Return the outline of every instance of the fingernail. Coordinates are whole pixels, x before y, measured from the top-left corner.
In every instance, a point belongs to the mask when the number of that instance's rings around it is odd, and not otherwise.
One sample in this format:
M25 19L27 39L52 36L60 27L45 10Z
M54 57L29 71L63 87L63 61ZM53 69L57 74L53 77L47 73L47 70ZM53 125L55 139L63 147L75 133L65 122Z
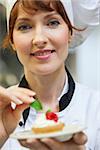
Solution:
M33 141L33 139L27 139L27 143L32 143Z
M30 97L30 102L34 102L36 100L32 97Z
M18 99L15 99L16 104L23 104L23 102Z

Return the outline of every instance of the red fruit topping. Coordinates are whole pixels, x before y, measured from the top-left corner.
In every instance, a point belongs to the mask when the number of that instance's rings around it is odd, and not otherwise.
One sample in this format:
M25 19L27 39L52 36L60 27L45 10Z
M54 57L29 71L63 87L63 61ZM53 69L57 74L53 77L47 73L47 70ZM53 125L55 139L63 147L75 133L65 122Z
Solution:
M58 121L58 117L57 114L56 114L53 112L46 112L46 119L49 120L54 120L56 123Z

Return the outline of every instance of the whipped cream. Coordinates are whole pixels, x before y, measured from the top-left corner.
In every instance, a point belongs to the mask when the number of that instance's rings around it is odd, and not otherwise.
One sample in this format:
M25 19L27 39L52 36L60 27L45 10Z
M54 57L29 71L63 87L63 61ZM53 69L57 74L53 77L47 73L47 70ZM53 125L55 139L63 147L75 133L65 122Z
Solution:
M39 113L36 118L35 123L34 121L33 128L35 127L40 128L42 128L48 126L53 126L58 124L62 122L60 120L59 122L59 118L57 122L53 121L55 120L50 120L46 119L46 114L44 113Z

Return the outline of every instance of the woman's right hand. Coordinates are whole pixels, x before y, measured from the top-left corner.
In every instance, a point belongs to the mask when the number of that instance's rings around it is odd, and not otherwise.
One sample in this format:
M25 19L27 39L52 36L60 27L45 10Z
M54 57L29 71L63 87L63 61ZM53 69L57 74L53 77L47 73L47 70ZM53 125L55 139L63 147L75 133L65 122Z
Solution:
M73 135L73 138L68 141L62 142L60 142L52 138L44 138L40 140L38 139L29 139L19 140L20 144L23 146L32 150L86 150L86 146L85 145L87 141L87 136L82 132L78 133L77 133Z
M28 89L19 87L17 86L13 86L9 88L6 89L0 86L0 131L2 131L1 137L5 136L9 136L9 134L13 132L13 131L16 127L20 119L22 113L24 109L26 109L29 105L30 103L34 101L33 95L34 96L35 94L36 93ZM15 109L12 108L11 103L12 102L16 104L16 105Z

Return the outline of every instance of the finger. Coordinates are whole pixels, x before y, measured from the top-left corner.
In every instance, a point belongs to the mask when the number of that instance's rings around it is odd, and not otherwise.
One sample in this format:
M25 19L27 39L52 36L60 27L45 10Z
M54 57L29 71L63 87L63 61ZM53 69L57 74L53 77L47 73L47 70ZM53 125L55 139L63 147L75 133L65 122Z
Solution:
M35 101L34 97L30 97L30 96L20 92L16 91L17 92L13 93L14 94L9 97L14 101L12 102L18 103L19 101L19 104L26 103L28 104L34 102ZM20 101L21 101L21 102L20 103Z
M25 103L29 103L34 102L35 99L33 97L36 95L35 92L34 92L30 90L25 88L22 88L14 86L9 88L8 87L7 91L10 98L13 102L20 104L20 100L21 101Z
M74 142L79 145L83 145L86 144L87 140L87 136L82 132L78 132L80 133L74 134L73 139Z
M18 116L21 116L22 112L27 108L30 106L27 104L20 104L22 105L17 105L13 112L16 116L18 113Z
M11 93L10 93L5 89L1 87L0 88L0 100L3 100L1 101L0 102L1 104L5 105L6 103L6 105L10 103L11 101L16 103L17 104L21 104L22 102L17 98L11 95Z
M0 86L0 99L4 101L6 100L4 99L9 99L9 94L6 89Z
M42 139L41 141L46 144L49 148L49 149L54 150L58 149L56 150L62 149L63 145L62 143L53 139L48 138L50 139L48 139L47 137L46 139Z
M29 89L25 88L18 87L18 89L19 91L29 95L32 96L34 96L36 93L33 91Z
M29 139L25 140L21 140L19 141L21 144L22 145L25 147L29 148L33 150L33 149L36 150L41 150L39 149L44 150L50 150L47 146L38 139L39 140L35 139Z
M27 88L22 87L18 87L18 84L17 86L15 85L16 86L12 86L6 89L9 91L14 91L12 90L16 91L15 90L31 95L29 96L34 96L36 93L33 91Z
M9 135L12 131L13 133L13 131L16 127L21 117L23 110L27 108L28 106L24 104L22 105L15 106L17 107L13 110L11 107L11 105L8 105L4 111L2 117L4 126L5 126L6 131L8 134ZM13 123L11 127L11 125L12 121Z
M19 141L22 146L27 148L31 148L32 146L25 141L27 140L19 140ZM35 150L33 146L32 150Z
M0 88L0 100L3 100L1 101L0 101L2 105L3 102L4 106L6 103L6 105L10 103L11 101L15 103L16 104L22 104L23 102L26 103L30 103L34 101L34 98L29 95L29 94L22 93L21 91L19 92L17 88L17 91L13 89L14 90L8 91L8 90L1 87ZM34 91L32 95L33 96L35 94Z
M24 95L20 93L18 94L17 92L15 95L10 95L10 93L7 92L2 94L3 96L2 96L2 98L1 98L1 94L0 97L1 99L2 99L2 101L0 101L1 102L1 104L3 103L4 106L6 104L6 105L12 102L15 103L15 104L20 105L20 104L27 103L28 104L35 101L35 100L33 97L30 97L26 95ZM3 95L4 94L4 95Z

